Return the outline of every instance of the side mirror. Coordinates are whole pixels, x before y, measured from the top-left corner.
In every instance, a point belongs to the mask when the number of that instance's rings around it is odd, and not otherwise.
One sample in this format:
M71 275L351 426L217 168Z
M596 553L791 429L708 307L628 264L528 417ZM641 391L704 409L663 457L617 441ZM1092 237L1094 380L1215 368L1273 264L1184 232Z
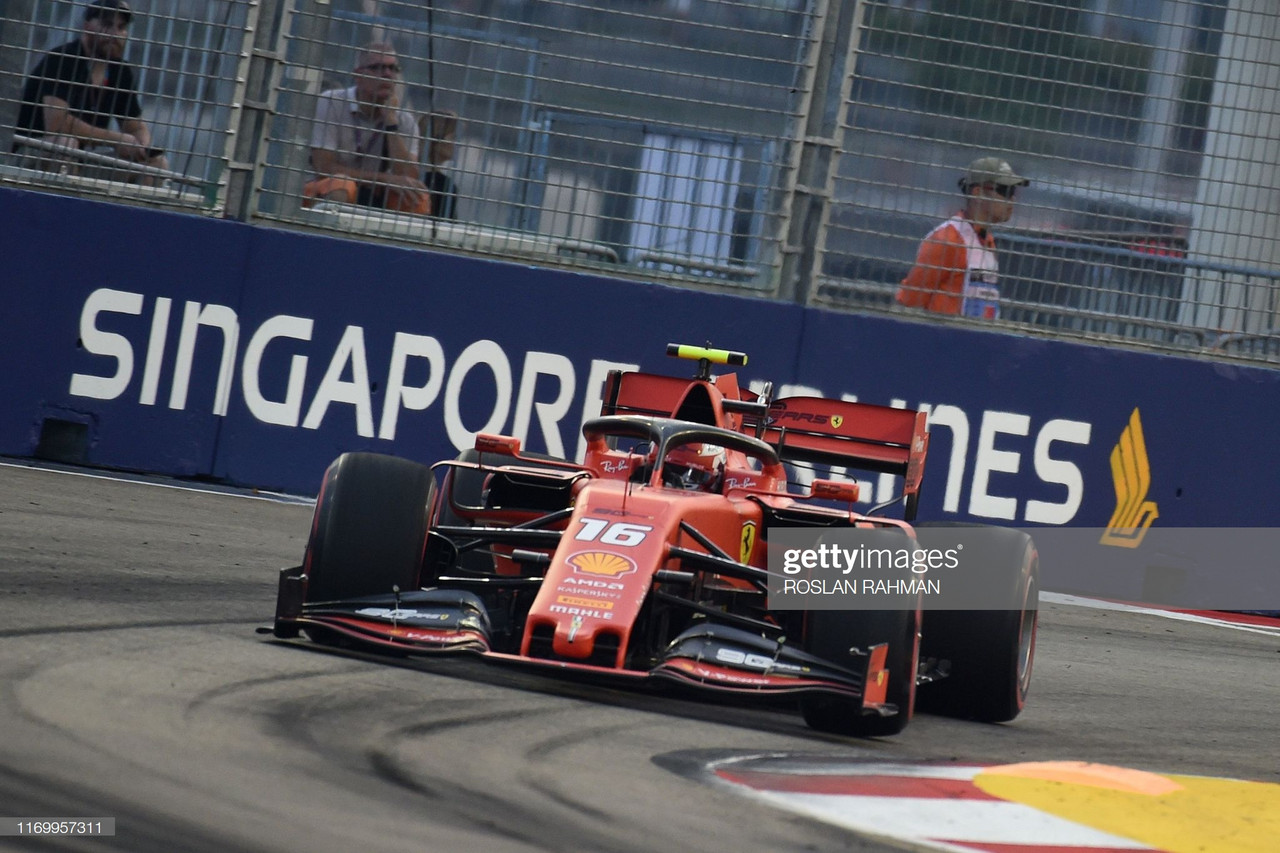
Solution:
M513 457L518 456L521 449L521 442L519 438L508 436L481 433L476 436L474 448L478 453L490 453Z
M810 498L852 503L858 499L860 490L857 482L817 479L812 482Z

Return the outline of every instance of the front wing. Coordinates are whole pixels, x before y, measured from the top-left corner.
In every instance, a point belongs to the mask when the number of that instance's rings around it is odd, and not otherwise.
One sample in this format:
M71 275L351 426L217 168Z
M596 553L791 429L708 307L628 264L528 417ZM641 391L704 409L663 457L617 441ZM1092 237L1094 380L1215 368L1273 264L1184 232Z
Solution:
M563 658L541 658L493 650L490 618L481 599L468 590L433 589L328 602L304 603L302 569L283 569L273 635L292 639L302 632L318 642L404 655L437 656L466 653L501 662L594 675L636 683L666 681L714 691L760 696L824 692L859 700L865 714L892 715L898 708L885 701L889 674L885 668L887 645L881 644L865 650L851 650L848 667L837 665L787 645L730 625L704 624L686 630L669 643L661 658L648 671L598 666Z

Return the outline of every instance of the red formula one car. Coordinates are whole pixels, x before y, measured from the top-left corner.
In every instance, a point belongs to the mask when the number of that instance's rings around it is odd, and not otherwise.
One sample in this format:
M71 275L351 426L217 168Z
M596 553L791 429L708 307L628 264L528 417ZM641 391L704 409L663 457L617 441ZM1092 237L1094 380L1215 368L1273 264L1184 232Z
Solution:
M739 387L735 374L711 376L710 364L746 364L742 353L671 345L668 352L700 361L692 380L639 372L613 372L607 379L601 416L585 424L586 452L582 464L523 452L516 438L484 435L457 459L428 465L374 453L341 455L326 472L302 566L281 571L273 634L284 639L304 634L317 643L416 655L477 654L489 658L639 681L665 680L748 696L794 694L807 723L822 731L863 736L899 733L920 705L949 714L991 721L1011 720L1023 707L1030 675L1036 624L1036 556L1029 538L1015 530L998 530L1001 552L982 570L1008 590L1007 610L923 612L917 602L895 610L770 610L767 547L772 532L785 528L873 528L912 542L925 527L912 527L927 448L924 413L813 397L774 398ZM815 479L809 487L791 488L787 472L818 464L902 475L905 521L851 511L858 485L846 480Z

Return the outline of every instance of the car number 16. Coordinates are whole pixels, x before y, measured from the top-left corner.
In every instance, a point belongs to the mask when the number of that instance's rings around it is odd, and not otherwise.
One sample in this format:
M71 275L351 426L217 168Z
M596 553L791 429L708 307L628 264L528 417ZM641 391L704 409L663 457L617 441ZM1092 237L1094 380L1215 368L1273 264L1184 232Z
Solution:
M601 518L580 518L583 527L574 538L580 541L597 541L604 544L628 547L639 545L652 530L651 526L622 522L611 522Z

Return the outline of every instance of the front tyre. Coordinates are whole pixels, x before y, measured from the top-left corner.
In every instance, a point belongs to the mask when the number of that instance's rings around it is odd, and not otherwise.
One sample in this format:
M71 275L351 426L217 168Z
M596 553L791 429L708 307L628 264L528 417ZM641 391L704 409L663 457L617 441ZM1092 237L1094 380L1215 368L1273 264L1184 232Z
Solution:
M1020 530L976 525L936 523L916 525L921 547L945 547L955 542L956 528L981 528L982 558L973 563L964 582L978 584L997 595L1001 609L964 611L930 610L924 616L922 657L950 661L949 674L937 683L923 685L920 691L920 710L986 722L1006 722L1016 718L1025 706L1031 680L1038 620L1039 572L1038 555L1032 539Z
M343 454L328 467L317 503L303 566L308 578L306 598L308 602L340 600L389 593L397 586L407 591L418 587L434 480L429 466L387 455L360 452Z
M806 617L805 651L844 667L850 659L850 649L855 647L864 651L874 644L889 643L886 664L889 680L886 701L897 706L897 713L887 717L876 714L864 715L860 700L829 694L804 694L799 702L805 722L813 729L829 733L859 737L894 736L903 730L913 715L919 655L919 634L920 614L918 610L885 610L881 611L810 611Z

